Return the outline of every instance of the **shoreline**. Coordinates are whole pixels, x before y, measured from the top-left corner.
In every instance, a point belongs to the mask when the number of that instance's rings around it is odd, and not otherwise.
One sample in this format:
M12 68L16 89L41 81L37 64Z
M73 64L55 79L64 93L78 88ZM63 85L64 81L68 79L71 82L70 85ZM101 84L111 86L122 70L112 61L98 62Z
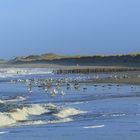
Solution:
M92 80L93 83L96 84L125 84L136 85L140 85L140 77L130 77L128 78L117 79L115 78L105 78Z
M118 84L135 84L140 85L140 67L131 67L113 66L63 66L59 65L41 64L30 64L32 65L27 64L21 65L14 65L0 64L0 68L2 69L3 68L45 68L52 69L54 74L98 74L105 74L116 75L117 77L100 78L94 79L90 79L90 81L86 81L94 84L98 84L102 83L107 84L111 83Z

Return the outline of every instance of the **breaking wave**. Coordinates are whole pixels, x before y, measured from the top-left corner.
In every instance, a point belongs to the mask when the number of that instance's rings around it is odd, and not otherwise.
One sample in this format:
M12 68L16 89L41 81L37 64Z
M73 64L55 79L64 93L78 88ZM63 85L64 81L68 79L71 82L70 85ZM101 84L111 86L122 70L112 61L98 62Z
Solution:
M59 110L61 111L56 114L53 115L57 117L60 118L67 118L67 117L81 114L87 113L88 112L78 110L74 108L65 108L61 110Z
M21 125L39 125L52 124L61 123L65 123L73 121L73 119L71 118L63 118L65 119L54 120L44 121L40 120L34 121L30 121L24 122L25 123Z
M89 129L102 128L106 126L104 125L94 125L90 126L86 126L82 128Z
M11 99L8 99L4 100L0 99L0 104L10 103L11 102L18 102L26 100L26 98L22 96L17 96Z
M42 106L37 104L36 105L32 105L29 107L24 107L21 109L16 109L10 112L9 114L14 120L18 121L27 120L30 115L40 115L48 112L50 111L46 109Z
M0 127L7 127L12 125L16 123L16 119L15 121L14 119L10 117L11 116L6 113L0 113L1 123L0 122Z
M7 134L9 132L0 132L0 135Z
M53 105L54 104L48 104L44 105L38 104L31 104L33 105L29 105L18 107L14 109L12 109L6 112L0 112L0 116L1 120L0 127L6 127L22 125L35 125L48 124L61 123L73 121L73 119L69 117L76 115L86 113L85 111L81 111L74 108L65 108ZM49 120L46 119L46 120L35 119L34 121L33 116L39 116L44 114L45 115L50 115L51 117L51 119Z
M12 77L16 76L29 75L44 74L51 74L52 72L52 70L51 69L41 68L1 68L0 71L0 78Z

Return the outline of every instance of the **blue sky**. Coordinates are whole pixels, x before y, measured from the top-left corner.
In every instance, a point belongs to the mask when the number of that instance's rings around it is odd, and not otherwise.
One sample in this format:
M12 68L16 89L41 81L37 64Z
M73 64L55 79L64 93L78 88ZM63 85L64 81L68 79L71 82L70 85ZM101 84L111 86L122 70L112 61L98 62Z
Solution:
M82 54L86 55L95 54L111 54L135 52L140 52L140 0L21 0L0 0L0 58L10 58L18 55L38 54L50 52L61 54L70 55Z

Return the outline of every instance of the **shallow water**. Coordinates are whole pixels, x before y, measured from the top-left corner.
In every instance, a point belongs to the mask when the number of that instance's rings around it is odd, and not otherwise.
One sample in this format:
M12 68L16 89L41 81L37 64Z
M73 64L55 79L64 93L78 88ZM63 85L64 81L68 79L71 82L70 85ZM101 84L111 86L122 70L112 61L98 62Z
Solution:
M75 140L79 139L84 140L98 140L102 139L106 140L110 139L117 140L133 140L131 139L138 140L140 137L140 87L137 85L134 86L122 84L123 85L109 84L101 84L95 85L92 83L82 83L78 84L78 86L73 83L69 86L63 82L58 88L55 84L55 80L51 87L47 90L40 86L34 84L29 88L28 83L19 81L13 82L13 80L22 79L49 79L47 78L58 79L66 78L69 79L78 79L82 80L97 76L93 74L87 75L55 75L42 73L26 74L2 77L1 76L0 83L0 140L18 140L22 139L27 140L45 140L43 139L60 140L64 139L71 140ZM106 74L99 76L107 76ZM55 91L55 94L52 93Z

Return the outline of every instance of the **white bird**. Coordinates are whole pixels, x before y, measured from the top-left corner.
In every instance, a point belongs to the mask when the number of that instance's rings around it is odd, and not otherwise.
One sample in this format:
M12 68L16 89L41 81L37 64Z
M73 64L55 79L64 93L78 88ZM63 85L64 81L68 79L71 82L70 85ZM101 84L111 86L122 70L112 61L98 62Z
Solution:
M63 97L65 94L65 93L62 89L61 94Z
M30 93L34 92L32 90L32 87L30 85L28 88L28 92Z
M49 93L51 93L51 96L56 96L58 93L59 92L55 89Z
M58 91L55 89L52 91L56 94L58 94Z

